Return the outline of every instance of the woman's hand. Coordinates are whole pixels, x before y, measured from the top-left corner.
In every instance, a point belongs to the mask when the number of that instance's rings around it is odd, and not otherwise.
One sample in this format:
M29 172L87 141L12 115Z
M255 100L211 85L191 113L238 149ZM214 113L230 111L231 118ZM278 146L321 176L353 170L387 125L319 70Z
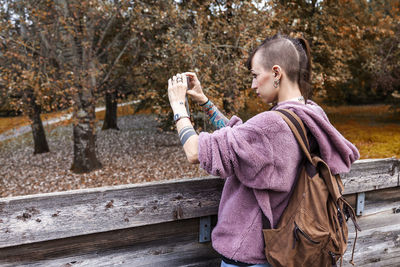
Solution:
M169 79L168 82L168 95L170 104L173 110L178 108L178 109L183 106L184 107L186 93L187 91L187 80L186 75L182 74L176 74L176 75Z
M187 92L188 96L189 94L193 100L194 101L198 104L204 104L208 99L203 92L200 82L198 79L196 74L192 72L186 72L182 74L186 75L189 79L188 80L189 85L189 89Z

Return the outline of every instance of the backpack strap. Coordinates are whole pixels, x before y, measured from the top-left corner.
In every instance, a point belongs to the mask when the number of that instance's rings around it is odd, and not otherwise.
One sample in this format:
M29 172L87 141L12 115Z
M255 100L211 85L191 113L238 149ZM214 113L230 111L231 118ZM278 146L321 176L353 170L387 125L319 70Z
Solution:
M301 119L293 112L287 109L278 109L280 110L275 110L285 121L288 125L292 131L295 136L295 137L303 151L306 157L311 164L314 165L310 152L310 147L305 128L303 123Z
M315 167L319 166L318 170L322 174L321 176L324 180L328 190L336 203L341 196L339 184L337 181L337 177L332 175L329 167L323 160L318 157L311 157L309 146L305 129L304 125L299 117L293 112L289 110L285 109L276 110L282 117L290 127L305 155L311 164ZM328 178L333 176L334 180ZM335 180L337 184L333 184Z

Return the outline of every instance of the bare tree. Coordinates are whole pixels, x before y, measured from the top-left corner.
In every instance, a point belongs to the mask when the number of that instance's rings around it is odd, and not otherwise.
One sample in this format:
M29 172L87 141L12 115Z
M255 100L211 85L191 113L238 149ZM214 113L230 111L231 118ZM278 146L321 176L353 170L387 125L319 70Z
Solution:
M2 51L2 62L1 73L3 82L3 86L2 90L4 94L13 98L8 101L16 110L22 111L30 118L34 144L34 154L49 152L49 149L41 118L42 106L46 104L44 99L50 99L49 95L42 89L49 89L40 85L45 83L45 78L51 71L51 66L44 64L43 47L40 41L37 26L31 19L32 15L30 11L22 1L3 1L1 11L1 21L3 42ZM51 109L48 105L47 109Z
M95 112L96 94L107 85L121 59L139 37L136 35L137 29L132 27L135 19L135 25L139 30L141 25L145 25L146 19L138 20L138 14L141 15L145 5L128 1L76 1L57 0L54 7L57 14L57 22L52 26L56 36L42 35L59 64L70 77L69 83L73 89L74 115L73 133L74 147L74 157L71 169L75 172L87 172L102 167L96 156L95 147L96 140L95 125ZM108 115L116 120L116 91L113 88L106 90L106 104L111 111ZM114 27L116 22L120 22L119 27ZM110 126L116 126L114 122Z

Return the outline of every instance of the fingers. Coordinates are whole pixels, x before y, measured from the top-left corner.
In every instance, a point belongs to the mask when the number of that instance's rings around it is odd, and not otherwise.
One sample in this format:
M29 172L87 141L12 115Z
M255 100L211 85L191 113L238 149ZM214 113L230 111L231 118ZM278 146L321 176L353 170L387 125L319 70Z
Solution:
M198 81L196 74L192 72L185 72L183 73L178 73L168 80L168 86L171 87L175 85L182 84L189 86L189 82L190 83Z
M192 90L187 90L187 94L191 96L196 96L197 94L198 93Z
M184 72L186 73L182 73L187 77L188 77L190 81L194 81L198 80L196 74L192 72Z
M178 73L168 80L168 84L172 86L173 85L180 84L178 83L186 84L187 80L187 76L184 74Z
M170 91L174 91L180 88L185 89L185 91L188 90L189 85L185 75L180 73L177 74L172 77L173 78L168 79L168 90Z
M187 82L188 76L184 73L182 73L178 75L181 75L182 80L185 84Z
M186 72L182 73L188 76L195 77L197 78L197 77L196 73L192 72Z
M192 72L186 72L182 73L179 73L172 77L179 77L179 76L183 78L185 76L189 76L194 77L198 78L197 77L196 73Z

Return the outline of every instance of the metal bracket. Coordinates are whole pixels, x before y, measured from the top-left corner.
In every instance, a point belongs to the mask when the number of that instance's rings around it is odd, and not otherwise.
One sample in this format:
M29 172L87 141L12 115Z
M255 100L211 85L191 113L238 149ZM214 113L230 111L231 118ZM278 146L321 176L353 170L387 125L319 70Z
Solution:
M201 217L200 219L199 238L199 242L202 243L208 242L211 241L211 216L207 216L205 217Z
M359 193L357 193L357 197L356 210L356 214L357 216L361 216L364 210L365 198L365 193L363 192Z

